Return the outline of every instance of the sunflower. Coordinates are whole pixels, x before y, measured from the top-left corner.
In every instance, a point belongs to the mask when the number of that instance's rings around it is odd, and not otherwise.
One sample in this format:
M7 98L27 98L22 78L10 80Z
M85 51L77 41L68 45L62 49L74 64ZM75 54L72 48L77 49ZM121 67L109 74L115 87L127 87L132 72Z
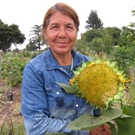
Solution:
M76 89L77 93L76 92L77 95L86 99L86 101L98 107L103 108L109 108L112 104L112 103L120 101L121 97L124 95L125 89L125 85L126 81L124 73L118 69L115 62L99 60L95 60L97 61L93 61L83 62L81 67L80 67L75 71L74 72L75 76L70 80L69 85Z

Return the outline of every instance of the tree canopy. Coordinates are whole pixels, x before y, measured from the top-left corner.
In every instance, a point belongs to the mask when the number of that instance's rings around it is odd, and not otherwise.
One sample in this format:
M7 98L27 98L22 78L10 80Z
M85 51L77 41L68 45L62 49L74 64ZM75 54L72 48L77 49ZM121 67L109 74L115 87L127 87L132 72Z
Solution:
M39 49L40 51L41 47L41 46L45 45L45 41L42 39L41 34L41 29L42 25L34 25L32 28L31 32L30 30L31 34L29 35L33 36L29 39L29 42L26 47L27 50L35 50Z
M10 48L13 43L16 47L16 44L22 44L25 40L26 39L24 33L23 35L19 29L18 25L13 24L11 25L6 24L0 20L0 49L4 51L5 53L6 51L6 50Z
M84 27L87 29L102 29L103 28L103 24L100 18L99 18L96 10L91 10L90 14L89 15L88 20L86 20L87 25Z

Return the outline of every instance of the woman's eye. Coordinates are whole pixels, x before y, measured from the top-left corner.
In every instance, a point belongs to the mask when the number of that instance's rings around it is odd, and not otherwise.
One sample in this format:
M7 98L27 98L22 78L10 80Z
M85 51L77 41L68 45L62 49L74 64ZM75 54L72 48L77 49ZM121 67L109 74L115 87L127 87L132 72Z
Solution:
M57 26L52 26L51 29L55 29L59 27Z
M70 30L74 29L73 28L72 26L67 26L66 28Z
M71 26L67 26L67 28L71 28L72 30L72 27Z

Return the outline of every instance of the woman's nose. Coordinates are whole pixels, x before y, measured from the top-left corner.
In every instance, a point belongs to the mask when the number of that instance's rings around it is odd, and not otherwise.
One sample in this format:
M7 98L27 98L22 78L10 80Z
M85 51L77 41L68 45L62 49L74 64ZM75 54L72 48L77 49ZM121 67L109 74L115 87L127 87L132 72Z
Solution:
M66 36L66 32L64 28L61 28L59 31L59 37L65 37Z

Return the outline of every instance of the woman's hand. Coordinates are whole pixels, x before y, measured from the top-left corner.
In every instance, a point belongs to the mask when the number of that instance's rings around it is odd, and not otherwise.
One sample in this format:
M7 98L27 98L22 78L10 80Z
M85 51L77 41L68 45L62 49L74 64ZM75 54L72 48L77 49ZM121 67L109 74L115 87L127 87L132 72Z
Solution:
M111 133L110 126L107 124L105 124L97 128L95 128L90 131L90 135L111 135Z

